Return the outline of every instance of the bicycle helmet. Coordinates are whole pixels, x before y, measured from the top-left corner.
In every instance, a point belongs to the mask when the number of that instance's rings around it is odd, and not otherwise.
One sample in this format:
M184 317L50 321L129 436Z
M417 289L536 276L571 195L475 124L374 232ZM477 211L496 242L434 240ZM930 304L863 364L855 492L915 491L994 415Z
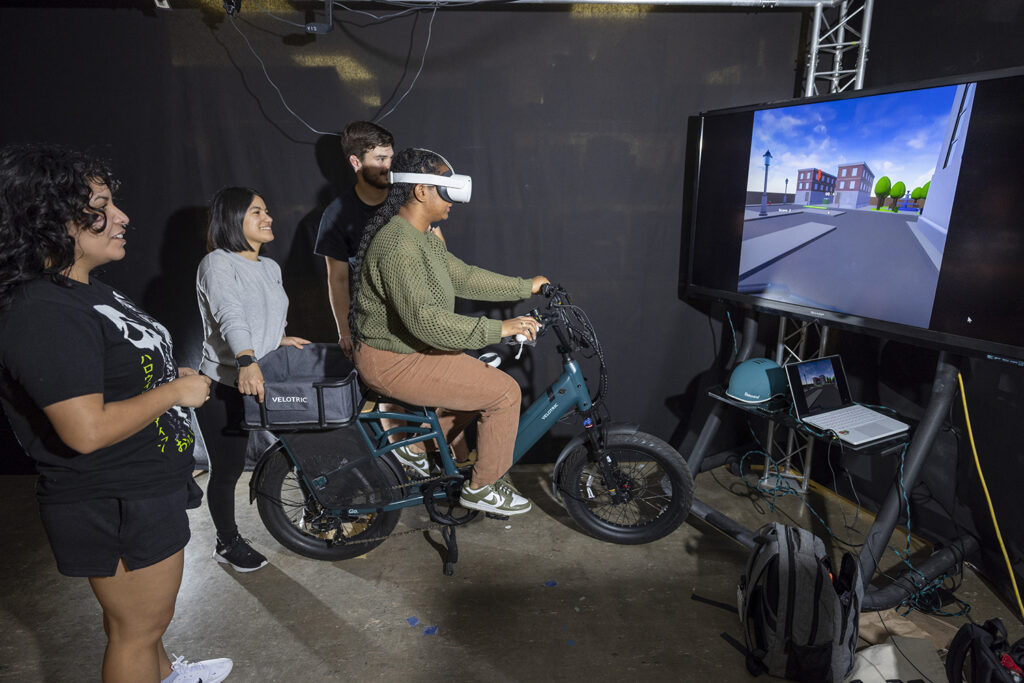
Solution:
M746 403L761 403L769 401L772 397L785 394L787 389L787 383L785 371L774 361L764 358L755 358L744 361L732 371L726 393L730 398Z

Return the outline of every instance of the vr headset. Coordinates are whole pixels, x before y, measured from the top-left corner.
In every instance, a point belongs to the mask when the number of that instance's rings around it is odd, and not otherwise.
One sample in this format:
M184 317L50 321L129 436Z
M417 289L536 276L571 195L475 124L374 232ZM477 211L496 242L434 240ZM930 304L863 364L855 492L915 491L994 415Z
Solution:
M403 183L422 184L436 187L439 195L443 200L453 203L469 203L472 190L472 181L470 175L454 174L451 164L442 156L437 154L450 169L442 175L419 173L401 173L389 172L389 183Z

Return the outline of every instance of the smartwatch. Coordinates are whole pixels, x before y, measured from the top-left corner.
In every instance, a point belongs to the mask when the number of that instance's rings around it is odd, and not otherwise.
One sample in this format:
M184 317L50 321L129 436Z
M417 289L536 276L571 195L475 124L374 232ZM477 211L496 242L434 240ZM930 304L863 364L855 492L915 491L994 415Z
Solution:
M243 355L236 358L236 366L239 370L244 367L247 367L257 362L257 358L253 355L249 354L247 355Z

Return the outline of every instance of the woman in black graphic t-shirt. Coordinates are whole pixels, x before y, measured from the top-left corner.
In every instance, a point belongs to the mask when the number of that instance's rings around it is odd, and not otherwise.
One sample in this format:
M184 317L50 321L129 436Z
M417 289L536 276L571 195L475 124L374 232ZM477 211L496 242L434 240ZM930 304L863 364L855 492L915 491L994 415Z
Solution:
M113 202L111 175L103 163L57 146L19 145L0 149L0 402L20 443L36 462L40 475L37 492L42 520L61 573L87 577L102 608L108 644L103 663L104 681L159 681L177 673L176 681L220 681L229 674L232 661L224 659L189 664L179 657L172 664L160 640L171 618L182 575L183 549L190 536L186 508L198 506L201 493L191 479L193 439L187 408L201 405L209 396L209 380L188 369L175 367L168 331L120 293L89 275L95 267L124 258L127 217Z

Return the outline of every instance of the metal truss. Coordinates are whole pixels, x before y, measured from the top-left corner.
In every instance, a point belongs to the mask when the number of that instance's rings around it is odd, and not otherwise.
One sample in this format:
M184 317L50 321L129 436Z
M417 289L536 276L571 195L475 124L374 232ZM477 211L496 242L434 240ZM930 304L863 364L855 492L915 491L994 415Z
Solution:
M810 46L807 57L804 96L809 97L827 92L832 93L861 89L863 85L874 0L844 0L831 3L820 2L814 6ZM788 487L791 480L800 493L806 493L810 478L814 439L791 428L778 427L775 421L769 421L767 429L764 468L759 487L767 491ZM780 316L775 360L780 365L825 356L829 329L820 323L795 321Z
M806 493L810 479L812 454L815 438L804 434L800 434L791 428L781 427L773 420L769 420L767 427L764 467L758 486L763 490L776 490L790 486L789 481L795 482L796 489L801 493ZM775 361L780 365L825 356L829 330L824 324L793 320L780 316Z
M863 86L874 0L845 0L837 3L819 3L814 7L811 40L807 59L805 81L803 96L810 97L818 94L842 92L849 89L861 89Z

